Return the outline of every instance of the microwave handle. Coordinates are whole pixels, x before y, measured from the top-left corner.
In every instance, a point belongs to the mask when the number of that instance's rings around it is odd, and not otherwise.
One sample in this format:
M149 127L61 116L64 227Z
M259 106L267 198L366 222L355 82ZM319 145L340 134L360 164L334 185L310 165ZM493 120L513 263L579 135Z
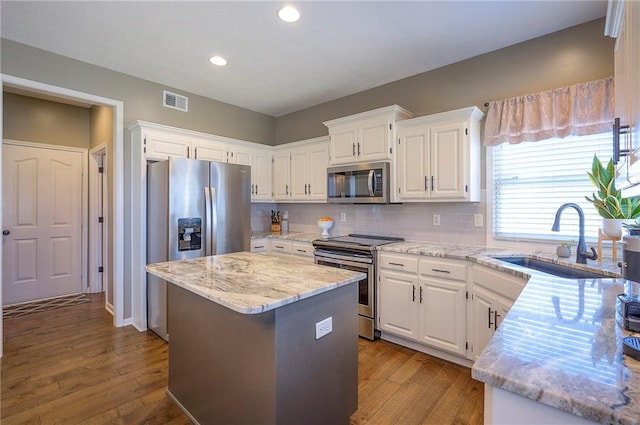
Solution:
M375 170L371 169L372 170L369 170L368 180L368 184L369 196L373 197L374 195L375 197Z

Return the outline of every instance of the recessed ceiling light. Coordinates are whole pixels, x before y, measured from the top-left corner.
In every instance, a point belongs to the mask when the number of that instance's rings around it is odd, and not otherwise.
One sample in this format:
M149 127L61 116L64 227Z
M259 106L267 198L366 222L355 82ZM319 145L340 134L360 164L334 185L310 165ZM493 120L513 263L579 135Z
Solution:
M227 64L227 62L223 57L219 56L214 56L209 59L209 60L212 64L220 66L223 66Z
M279 10L278 15L280 19L286 22L291 23L298 21L300 17L300 14L298 10L292 6L285 6Z

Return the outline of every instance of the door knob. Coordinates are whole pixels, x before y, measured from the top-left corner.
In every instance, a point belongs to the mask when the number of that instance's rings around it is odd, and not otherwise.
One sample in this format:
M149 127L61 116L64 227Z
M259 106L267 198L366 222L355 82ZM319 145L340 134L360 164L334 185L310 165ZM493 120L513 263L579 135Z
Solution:
M5 236L9 235L10 233L10 231L8 230L3 230L2 234Z

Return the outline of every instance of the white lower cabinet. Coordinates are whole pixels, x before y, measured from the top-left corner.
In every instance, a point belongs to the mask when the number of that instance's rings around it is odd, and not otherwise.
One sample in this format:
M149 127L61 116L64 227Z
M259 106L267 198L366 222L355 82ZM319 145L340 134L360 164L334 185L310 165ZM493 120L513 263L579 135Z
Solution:
M478 265L474 265L471 271L472 276L471 285L468 330L470 342L468 358L475 361L480 355L526 284L526 279L521 278L486 267Z
M314 249L311 242L287 240L285 239L279 239L276 237L270 237L268 238L263 238L252 241L252 252L265 252L274 255L279 255L290 256L306 260L313 263L314 259ZM258 246L264 247L262 251L258 250ZM259 245L254 248L254 242Z
M268 253L269 249L268 240L267 238L260 238L258 239L252 239L251 242L251 252L260 253Z
M380 330L441 350L464 357L466 353L466 262L446 259L421 259L417 262L417 256L406 254L392 254L381 252L380 257L379 288L379 322Z

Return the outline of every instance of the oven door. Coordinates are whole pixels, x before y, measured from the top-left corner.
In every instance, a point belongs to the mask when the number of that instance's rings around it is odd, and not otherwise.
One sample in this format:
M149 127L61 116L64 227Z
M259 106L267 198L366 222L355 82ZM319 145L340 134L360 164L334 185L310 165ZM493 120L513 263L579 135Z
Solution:
M367 277L358 282L358 314L373 319L374 317L374 302L375 298L374 293L374 268L371 258L362 258L363 262L357 257L352 258L341 255L333 255L327 256L316 252L315 257L315 263L321 265L354 271L367 274Z

